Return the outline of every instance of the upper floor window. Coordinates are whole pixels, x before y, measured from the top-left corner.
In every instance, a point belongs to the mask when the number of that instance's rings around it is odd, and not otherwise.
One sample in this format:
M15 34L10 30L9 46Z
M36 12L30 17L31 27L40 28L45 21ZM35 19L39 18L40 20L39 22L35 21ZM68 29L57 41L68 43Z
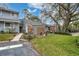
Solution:
M5 17L13 18L17 18L18 16L18 14L10 12L4 11L0 11L0 16Z

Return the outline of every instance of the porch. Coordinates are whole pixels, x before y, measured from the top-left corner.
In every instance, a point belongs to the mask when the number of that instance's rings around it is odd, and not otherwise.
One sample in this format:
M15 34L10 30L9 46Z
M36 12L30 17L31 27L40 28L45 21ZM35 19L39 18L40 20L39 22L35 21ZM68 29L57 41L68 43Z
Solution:
M12 22L0 21L0 32L15 32L19 33L19 23L15 22Z

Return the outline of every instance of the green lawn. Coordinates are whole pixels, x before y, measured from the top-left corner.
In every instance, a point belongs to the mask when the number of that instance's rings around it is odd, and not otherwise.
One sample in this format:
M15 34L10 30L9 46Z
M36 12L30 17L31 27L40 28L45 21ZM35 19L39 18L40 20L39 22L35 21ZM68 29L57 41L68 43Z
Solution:
M76 46L75 39L79 39L79 38L77 35L76 37L65 35L51 34L49 34L49 35L45 37L41 37L33 39L32 42L33 46L41 55L54 56L75 56L79 55L79 48Z
M15 34L0 34L0 41L8 41L10 38L10 40L13 39L14 35Z

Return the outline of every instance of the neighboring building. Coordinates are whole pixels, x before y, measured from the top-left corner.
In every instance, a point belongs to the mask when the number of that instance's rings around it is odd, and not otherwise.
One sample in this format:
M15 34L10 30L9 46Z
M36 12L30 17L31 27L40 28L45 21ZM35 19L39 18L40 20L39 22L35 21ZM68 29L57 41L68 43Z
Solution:
M50 32L54 32L58 31L58 29L57 25L52 18L47 15L46 16L44 12L42 12L39 16L39 17L41 20L41 22L45 24L45 29L48 29L46 30Z
M52 25L49 27L49 31L54 33L55 32L57 31L57 25Z
M18 17L18 15L19 13L15 11L13 11L9 9L4 7L0 7L0 32L4 31L5 32L18 32L19 34L19 22L20 24Z
M57 25L55 24L51 25L47 25L47 24L41 22L41 20L33 19L32 20L26 16L24 19L23 24L23 29L24 33L30 33L28 32L35 34L35 35L38 34L43 34L48 31L51 32L56 32L57 30Z
M58 31L58 28L56 24L50 25L45 24L45 29L46 27L48 32L52 32L53 33Z
M29 33L30 32L36 35L39 34L37 35L45 33L45 27L40 21L36 20L31 20L27 18L25 18L24 21L24 27L23 28L25 33Z

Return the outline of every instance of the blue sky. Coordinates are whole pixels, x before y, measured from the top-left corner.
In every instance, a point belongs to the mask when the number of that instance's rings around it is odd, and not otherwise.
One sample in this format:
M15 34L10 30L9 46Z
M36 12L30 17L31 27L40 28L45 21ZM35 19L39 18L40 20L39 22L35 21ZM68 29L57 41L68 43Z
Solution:
M14 10L14 11L18 11L19 13L19 19L22 19L24 15L23 13L23 9L25 9L25 8L29 10L33 15L38 16L40 15L40 10L37 8L33 8L35 7L30 6L30 4L24 3L10 3L9 5L8 3L8 8Z
M31 13L36 16L39 16L40 15L40 10L41 10L41 8L38 3L38 5L37 4L28 4L28 3L10 3L6 5L8 6L8 8L13 10L19 12L19 19L23 19L24 17L23 9L28 9ZM47 24L49 24L52 25L52 23L54 24L54 22L51 21L51 19L47 19L47 18L45 19ZM47 19L47 20L46 19Z

